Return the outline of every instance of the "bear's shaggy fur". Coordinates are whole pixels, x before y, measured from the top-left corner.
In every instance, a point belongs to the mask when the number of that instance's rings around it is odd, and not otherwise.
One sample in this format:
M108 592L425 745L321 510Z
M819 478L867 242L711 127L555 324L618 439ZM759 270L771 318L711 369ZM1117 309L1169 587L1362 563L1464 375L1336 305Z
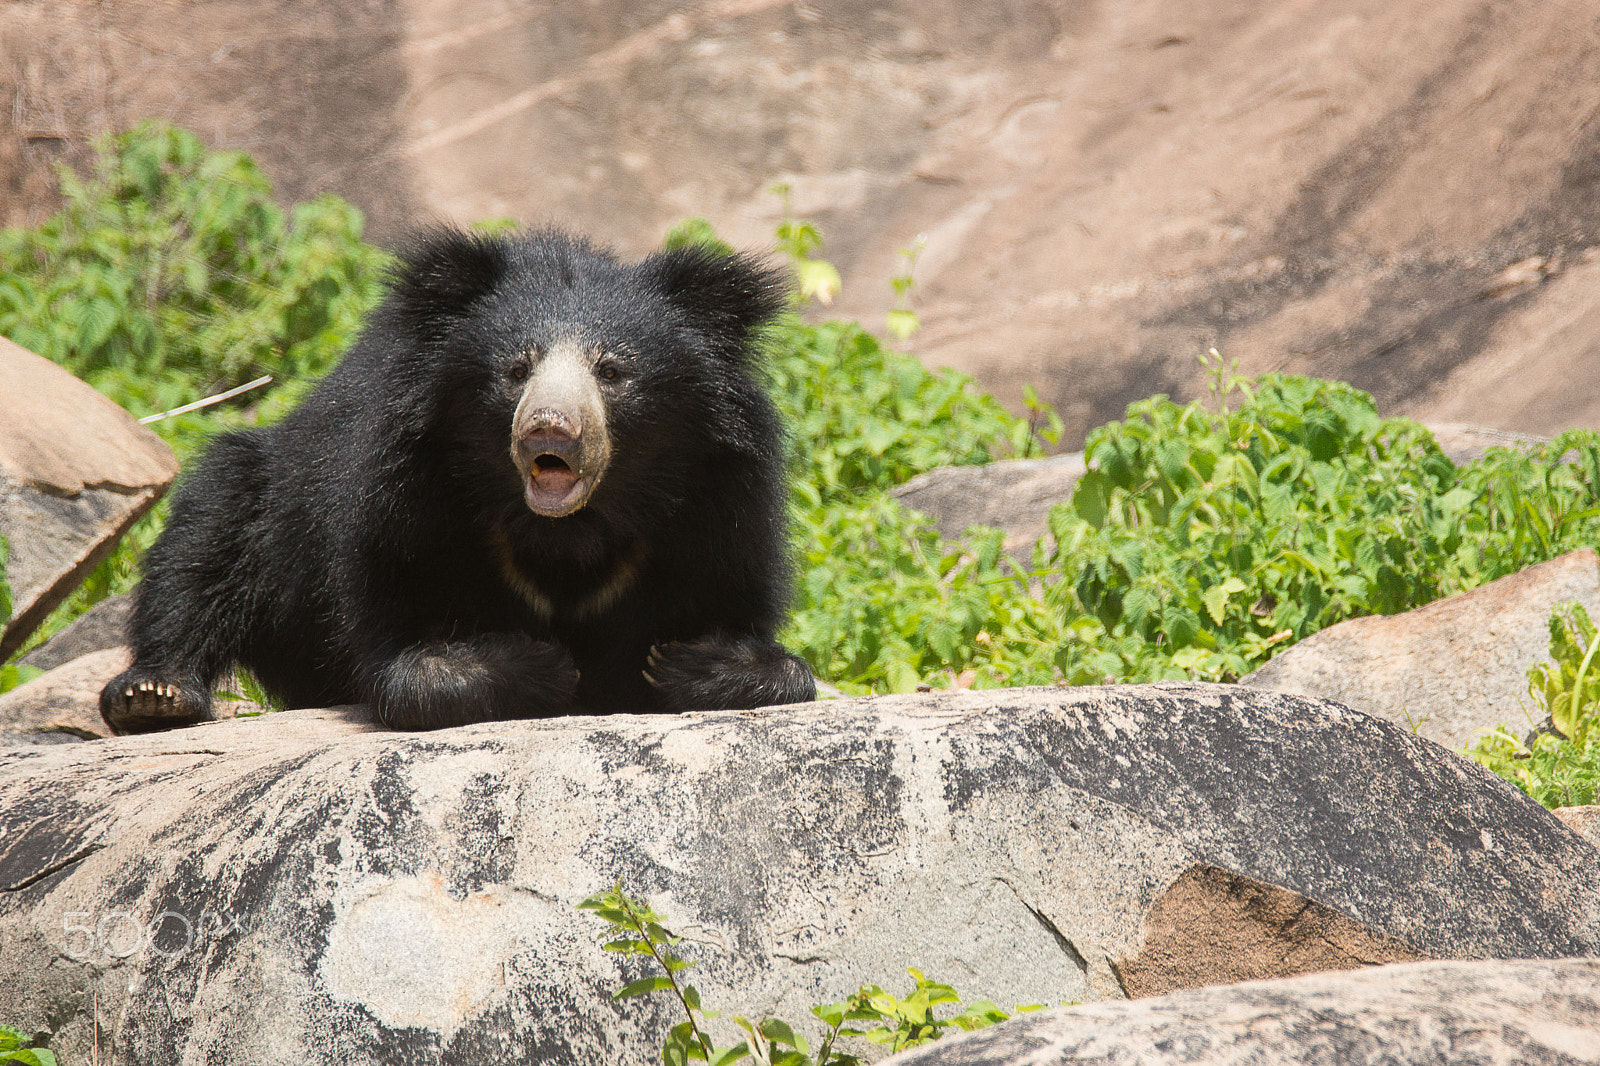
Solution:
M746 708L814 698L810 671L773 641L789 591L780 421L755 376L753 336L783 305L780 279L755 261L684 248L629 263L555 230L491 238L442 229L421 236L396 270L389 294L343 362L279 425L220 437L175 497L167 529L148 553L130 632L135 664L101 693L102 714L121 733L163 728L209 718L213 685L240 664L289 707L370 702L385 725L408 730L558 713Z

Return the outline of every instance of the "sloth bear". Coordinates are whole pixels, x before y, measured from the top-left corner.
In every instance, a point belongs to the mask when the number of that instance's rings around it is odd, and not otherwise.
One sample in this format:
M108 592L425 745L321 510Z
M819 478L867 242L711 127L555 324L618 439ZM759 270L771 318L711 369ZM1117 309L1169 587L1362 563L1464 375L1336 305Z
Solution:
M785 303L780 277L753 259L680 248L627 264L580 238L550 230L490 238L442 228L416 237L359 341L295 411L276 426L220 436L175 497L166 530L148 552L129 632L134 664L101 692L101 714L117 732L142 732L209 719L213 686L237 664L291 708L369 702L384 725L409 730L567 713L742 709L815 698L808 667L774 641L789 591L783 441L779 420L758 379L755 336Z

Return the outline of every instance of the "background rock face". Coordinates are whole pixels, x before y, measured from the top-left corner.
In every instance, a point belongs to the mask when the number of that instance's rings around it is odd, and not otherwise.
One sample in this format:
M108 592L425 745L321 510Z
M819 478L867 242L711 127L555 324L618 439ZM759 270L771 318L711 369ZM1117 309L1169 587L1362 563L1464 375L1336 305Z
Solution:
M597 948L598 924L572 905L620 878L673 917L704 963L692 973L707 1001L730 1012L795 1017L868 981L895 987L909 964L1005 1005L1161 993L1201 980L1256 978L1425 956L1519 957L1600 954L1600 851L1498 779L1399 729L1328 703L1222 686L1165 685L1081 690L1013 690L847 701L767 712L510 722L416 735L376 732L346 712L291 712L156 735L0 752L0 996L19 1026L56 1029L55 1049L88 1062L96 1002L110 1063L649 1062L670 1014L652 1001L610 1002L608 992L640 974Z
M1531 5L1486 0L1358 0L1339 4L1050 0L793 3L786 0L527 2L492 0L366 0L333 8L307 0L127 1L113 5L39 0L0 8L0 78L15 106L0 110L0 185L6 222L39 217L48 207L48 163L82 157L85 132L159 115L190 124L212 143L255 151L290 199L335 190L367 209L382 240L417 218L507 216L572 225L638 253L683 215L705 214L738 245L767 246L780 210L771 183L791 184L796 212L817 219L846 278L843 312L879 322L902 249L925 237L917 272L923 360L967 368L1009 401L1030 381L1065 417L1067 449L1134 399L1160 391L1195 392L1198 354L1213 343L1251 372L1279 368L1348 380L1375 393L1386 412L1538 433L1600 422L1600 385L1590 371L1600 340L1600 259L1600 50L1594 47L1600 0Z
M1489 1066L1506 1062L1525 1066L1576 1066L1600 1060L1600 959L1564 961L1438 962L1386 967L1349 974L1320 974L1291 980L1202 989L1132 1003L1091 1005L1024 1017L994 1029L952 1039L886 1059L885 1066L1053 1066L1057 1064L1176 1063L1228 1066L1268 1062L1288 1064L1381 1062L1395 1066Z
M118 538L160 498L177 473L177 461L159 438L102 395L56 365L0 337L0 528L11 548L6 574L13 596L13 616L0 632L0 662L9 657L53 608L73 590L114 547Z

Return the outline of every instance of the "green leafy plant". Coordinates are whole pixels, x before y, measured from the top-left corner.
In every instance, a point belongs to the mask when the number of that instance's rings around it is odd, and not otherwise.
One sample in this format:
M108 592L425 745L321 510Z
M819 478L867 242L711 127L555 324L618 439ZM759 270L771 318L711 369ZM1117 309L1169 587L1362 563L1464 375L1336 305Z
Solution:
M794 271L799 301L814 300L823 305L831 304L842 285L839 273L831 263L812 254L822 248L822 237L811 223L793 217L790 186L779 183L769 190L780 198L783 208L783 217L777 229L778 248L788 257Z
M1475 740L1465 754L1518 787L1548 808L1600 802L1600 678L1595 675L1596 650L1600 648L1600 635L1581 603L1558 604L1550 618L1549 660L1529 668L1529 689L1534 701L1549 714L1552 731L1538 730L1525 744L1502 725Z
M813 1013L843 1036L860 1038L886 1047L892 1053L933 1042L955 1030L968 1032L989 1027L1010 1019L1011 1015L988 1000L974 1001L963 1008L959 995L952 986L928 979L919 969L907 968L915 984L903 1000L875 985L863 986L846 1000L813 1008ZM935 1007L949 1003L960 1010L946 1018L937 1017ZM833 1062L854 1066L860 1061L853 1056L836 1055ZM1019 1014L1043 1009L1043 1005L1034 1004L1015 1007ZM868 1027L843 1029L842 1022L870 1023Z
M56 1066L56 1057L51 1051L35 1045L32 1037L20 1030L13 1027L0 1025L0 1066L10 1066L14 1064L21 1066Z
M361 240L362 217L353 206L331 195L298 205L286 216L273 200L270 182L244 153L209 151L192 133L167 126L148 124L98 141L93 171L83 178L64 167L59 175L63 209L39 227L0 230L0 333L61 364L139 415L161 412L268 373L277 381L270 403L282 409L343 352L378 295L387 256ZM156 427L183 452L196 443L205 420L179 418ZM247 402L259 406L265 398L253 393Z
M1579 746L1584 746L1600 724L1600 673L1592 669L1600 642L1600 635L1581 603L1572 602L1556 606L1549 623L1550 635L1549 653L1552 661L1535 665L1529 669L1530 694L1546 709L1557 733Z
M893 306L887 311L885 327L894 338L903 343L918 331L921 325L920 318L912 306L912 295L915 285L914 276L915 264L925 246L925 240L920 235L911 246L900 250L900 255L904 262L903 272L890 279L890 283L894 296Z
M362 214L349 204L331 195L297 205L285 216L260 168L244 153L209 151L192 133L159 124L101 138L90 173L59 172L63 209L37 227L0 230L0 333L65 366L138 416L166 411L267 373L274 386L245 394L238 402L155 422L152 427L186 460L216 429L270 421L285 412L352 341L364 316L378 298L389 256L362 240ZM106 596L127 591L136 579L138 559L166 521L164 503L139 522L77 592L38 629L35 644Z
M577 904L608 923L604 950L651 961L660 972L630 982L613 994L614 1001L665 992L672 995L687 1019L670 1028L664 1041L661 1059L666 1066L684 1066L691 1061L723 1066L748 1058L764 1066L860 1066L862 1059L835 1049L840 1037L862 1038L895 1051L931 1042L952 1029L969 1031L993 1025L1011 1016L988 1001L978 1001L947 1018L937 1018L934 1007L945 1004L961 1005L952 987L927 979L918 969L909 971L917 984L903 1000L876 986L864 986L843 1001L815 1006L811 1011L826 1028L813 1056L810 1042L786 1021L769 1017L755 1022L737 1015L730 1020L745 1035L738 1044L720 1048L707 1033L707 1022L719 1013L705 1010L696 987L681 982L677 976L694 964L675 951L681 939L665 927L668 919L640 899L629 896L620 883ZM867 1023L867 1028L848 1028L847 1023Z
M703 248L720 255L733 255L736 250L718 236L710 222L702 217L695 216L682 220L672 227L662 240L662 248L668 251L686 247Z
M1237 408L1216 411L1199 402L1181 406L1161 397L1133 404L1126 419L1097 429L1086 444L1089 473L1079 482L1070 508L1058 508L1050 520L1056 544L1049 561L1064 580L1051 587L1064 611L1079 607L1094 616L1112 641L1134 637L1139 644L1117 674L1129 679L1184 675L1225 681L1246 673L1286 645L1347 617L1399 612L1465 589L1590 542L1600 530L1600 435L1573 432L1527 454L1499 450L1458 470L1423 427L1404 419L1381 419L1368 395L1342 383L1271 374L1245 388Z

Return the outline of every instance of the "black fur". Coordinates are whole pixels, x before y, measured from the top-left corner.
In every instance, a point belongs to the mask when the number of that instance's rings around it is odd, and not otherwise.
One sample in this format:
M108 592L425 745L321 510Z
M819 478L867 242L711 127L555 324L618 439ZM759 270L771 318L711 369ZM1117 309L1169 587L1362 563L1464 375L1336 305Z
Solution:
M211 688L237 663L291 707L371 702L384 723L406 729L562 713L746 707L813 698L810 672L774 642L789 588L780 426L752 365L752 337L783 305L779 279L753 260L680 249L626 264L580 240L552 231L491 239L440 229L417 240L359 342L296 411L276 426L221 437L177 493L167 528L147 556L131 628L135 665L102 692L102 713L119 732L159 728L209 717ZM530 359L561 345L588 353L611 447L603 473L583 507L560 518L534 512L512 453L513 425Z

